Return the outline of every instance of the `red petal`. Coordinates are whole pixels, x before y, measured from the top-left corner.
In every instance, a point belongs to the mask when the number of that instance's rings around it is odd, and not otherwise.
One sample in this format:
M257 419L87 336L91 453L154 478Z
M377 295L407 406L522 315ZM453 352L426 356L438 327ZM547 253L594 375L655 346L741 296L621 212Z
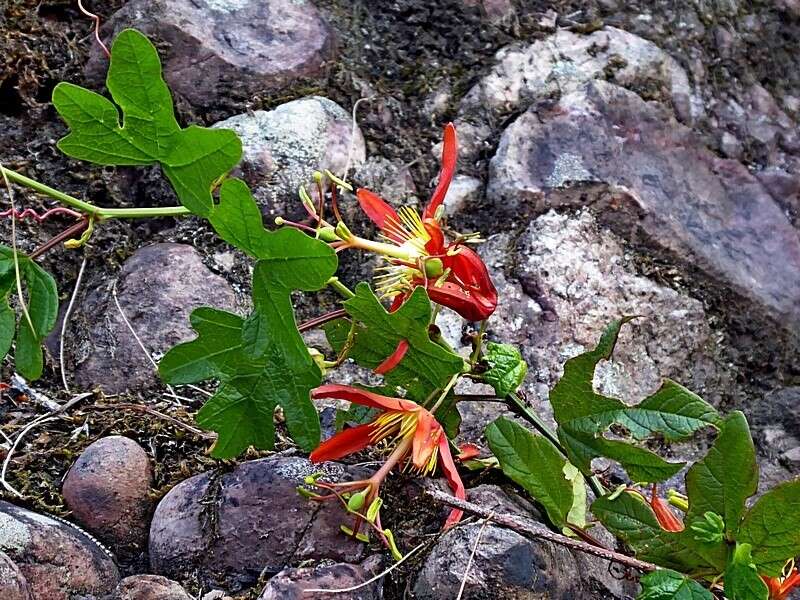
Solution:
M395 368L403 359L409 348L409 344L408 340L402 339L398 344L394 352L377 367L374 369L374 373L383 375Z
M442 204L450 184L455 172L457 159L457 139L455 126L451 123L445 125L442 155L442 163L438 183L423 214L423 219L433 218L438 207Z
M469 459L477 458L480 454L480 450L478 446L474 444L470 443L464 443L459 446L459 453L457 459L460 461L471 460Z
M390 238L396 241L403 241L401 237L386 230L387 220L391 223L398 224L401 222L399 216L393 208L377 195L367 189L359 188L356 193L358 201L362 209L373 222Z
M404 293L399 295L395 296L390 307L388 311L389 313L393 313L401 307L407 296Z
M468 320L479 321L487 318L495 311L497 304L497 293L494 287L487 269L480 257L471 248L464 246L457 246L457 252L446 256L442 259L444 267L451 269L451 273L446 283L437 287L434 281L430 281L427 289L430 298L434 301L452 309ZM454 250L452 246L447 249L449 253Z
M446 436L442 436L439 442L439 453L441 466L450 487L453 491L456 498L466 500L466 491L450 452L449 442ZM447 529L458 523L463 515L463 511L458 509L453 509L445 522L444 529Z
M425 229L431 239L425 244L426 251L431 255L439 255L445 253L444 239L444 235L438 223L433 219L427 219L422 223Z
M310 455L311 462L316 463L338 459L364 449L371 443L370 435L373 429L373 425L369 423L346 429L341 432L334 435L319 445Z
M423 469L430 459L434 449L440 442L441 439L446 437L441 426L430 412L421 408L418 411L418 421L414 436L412 448L412 461L415 467L419 469Z
M420 407L412 401L389 397L378 394L354 387L338 384L330 384L321 386L312 391L311 395L313 399L326 398L332 398L345 400L361 405L388 411L406 411L415 410Z
M489 317L495 310L497 301L496 293L492 296L483 296L474 291L467 294L461 286L449 281L438 286L434 285L436 280L430 280L427 289L430 299L437 303L450 308L469 321L482 321Z
M658 522L662 529L671 532L680 532L684 530L684 523L657 494L655 483L652 488L652 495L650 500L650 504L656 516Z

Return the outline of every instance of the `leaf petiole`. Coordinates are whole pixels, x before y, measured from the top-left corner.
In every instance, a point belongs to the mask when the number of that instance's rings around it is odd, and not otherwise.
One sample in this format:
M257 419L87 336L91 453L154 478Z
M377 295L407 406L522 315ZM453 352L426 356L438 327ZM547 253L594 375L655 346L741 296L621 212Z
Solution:
M97 219L128 218L149 218L165 216L181 216L191 214L189 210L183 206L140 208L102 208L72 196L7 168L0 166L3 175L9 180L34 190L88 215L92 215Z

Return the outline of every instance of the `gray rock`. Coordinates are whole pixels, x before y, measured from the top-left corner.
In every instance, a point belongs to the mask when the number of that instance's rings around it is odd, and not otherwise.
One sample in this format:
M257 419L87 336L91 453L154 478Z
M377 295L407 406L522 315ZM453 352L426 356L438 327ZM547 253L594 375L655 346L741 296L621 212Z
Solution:
M358 186L366 188L375 193L394 206L400 206L404 205L417 206L418 200L416 196L417 191L409 169L402 161L394 161L378 156L371 156L353 172L353 181L357 182Z
M66 476L62 492L75 520L104 543L114 548L118 555L134 555L145 550L152 504L149 495L153 475L147 454L134 440L120 436L109 436L94 442L81 455Z
M283 104L271 111L259 111L238 115L217 123L215 127L232 129L241 137L243 146L243 158L240 169L266 215L305 215L297 191L300 185L312 183L311 176L314 171L328 169L340 175L347 165L355 167L364 162L366 149L363 137L358 127L353 131L351 115L337 104L327 98L311 96Z
M462 0L464 7L479 7L483 16L490 22L496 24L508 23L515 17L516 11L513 3L509 0Z
M430 553L418 575L413 589L417 600L451 600L461 584L470 554L478 541L477 551L464 588L463 600L532 600L570 598L615 599L632 598L635 592L635 584L614 578L609 572L607 563L584 554L570 552L562 547L547 542L530 540L512 531L491 525L486 527L478 540L481 524L475 523L452 529L443 536Z
M630 89L648 90L651 96L660 97L672 104L683 121L691 122L703 114L703 102L693 93L687 74L673 58L653 43L631 33L610 26L589 35L582 35L561 29L545 39L526 46L511 46L501 49L495 56L495 65L468 93L462 101L456 123L459 131L461 156L465 161L477 157L480 147L500 122L501 116L520 111L538 102L570 92L595 79L608 80Z
M322 469L305 459L278 456L244 463L227 474L209 473L192 477L173 488L158 505L152 520L149 545L151 566L154 572L178 579L185 574L199 572L208 583L234 590L253 585L262 573L277 573L291 563L309 559L326 559L349 562L357 561L363 556L364 546L345 537L338 528L345 518L340 505L314 503L300 496L296 490L306 476ZM325 465L331 478L341 477L345 470L334 465Z
M101 596L113 590L119 581L118 571L109 555L89 536L61 521L17 507L9 503L0 501L0 551L16 564L18 569L27 581L32 600L72 600L76 597L89 596Z
M26 579L14 562L4 553L0 551L0 597L4 600L32 600L29 587Z
M309 598L321 600L379 600L383 597L381 580L352 592L336 593L304 592L311 589L328 589L335 590L353 587L362 584L380 570L382 559L376 556L368 559L360 565L341 563L311 567L286 569L271 578L257 600L303 600Z
M215 107L232 95L248 101L255 94L283 88L299 78L320 75L325 62L333 57L333 34L312 2L307 0L134 0L115 13L103 27L104 36L108 42L122 29L133 26L165 49L160 52L166 80L173 91L197 107ZM91 79L104 80L107 65L106 57L96 47L86 70Z
M200 254L189 245L162 243L140 248L125 262L117 279L117 297L123 313L147 350L157 358L176 344L196 337L189 323L189 316L193 309L208 305L234 311L236 303L233 291L225 280L205 267ZM75 320L84 322L73 331L80 354L74 378L80 388L89 389L99 386L108 394L144 388L158 381L155 369L135 339L113 299L110 288L92 290L75 316Z
M192 598L178 583L161 576L153 575L135 575L123 579L111 595L103 600L192 600Z
M480 179L463 175L457 175L453 178L444 200L444 204L447 215L455 215L465 211L472 204L478 201L481 195L483 185Z
M749 309L748 320L759 319L790 330L800 324L800 236L760 182L739 162L719 159L702 145L687 128L673 121L666 111L617 86L596 82L561 99L550 111L527 111L506 130L492 163L487 195L497 210L517 215L527 212L540 213L554 206L594 206L605 222L633 243L703 276L706 282L714 283L728 302L735 297Z

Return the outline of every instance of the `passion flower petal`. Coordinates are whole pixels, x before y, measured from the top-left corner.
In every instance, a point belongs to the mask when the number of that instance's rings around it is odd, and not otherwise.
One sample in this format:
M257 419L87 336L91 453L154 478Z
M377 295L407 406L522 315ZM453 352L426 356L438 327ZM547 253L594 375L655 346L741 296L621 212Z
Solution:
M442 163L438 182L429 202L424 211L423 219L434 219L437 210L444 200L450 184L455 173L457 158L457 139L455 126L451 123L445 125L442 155Z

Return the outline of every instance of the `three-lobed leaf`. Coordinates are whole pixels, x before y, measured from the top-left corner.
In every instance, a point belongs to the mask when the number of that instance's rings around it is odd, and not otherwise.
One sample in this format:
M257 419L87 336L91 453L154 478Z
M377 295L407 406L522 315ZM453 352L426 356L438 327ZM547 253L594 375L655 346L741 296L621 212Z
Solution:
M391 313L386 310L366 283L359 283L355 289L355 296L344 302L344 307L348 314L357 324L353 342L348 354L357 364L373 370L394 353L399 343L404 340L408 342L409 346L401 361L383 377L386 385L403 387L410 398L420 402L426 399L429 394L445 386L453 376L464 369L464 359L430 340L428 329L431 315L431 303L424 288L418 286L399 309ZM346 322L340 321L326 328L326 333L331 344L337 352L342 350L349 326Z
M643 440L657 435L668 441L684 439L702 428L719 424L719 416L715 409L699 397L677 383L666 380L658 391L635 406L629 406L617 399L598 394L594 389L593 378L598 362L611 358L621 326L631 318L625 318L614 322L607 328L596 348L566 361L563 376L549 394L558 426L558 433L571 461L587 475L591 473L591 460L601 456L611 458L621 464L634 481L655 482L666 479L678 472L685 464L667 462L653 452L622 441L605 439L604 434L613 424L624 426L635 440Z
M216 393L197 414L198 424L219 434L213 452L215 456L225 458L236 456L249 446L271 450L274 440L273 412L281 405L291 437L304 449L311 450L319 443L320 431L319 416L310 397L310 390L321 383L321 372L309 353L297 329L291 299L293 290L311 291L321 289L337 268L336 254L329 246L294 229L285 228L272 232L264 230L259 239L259 260L254 269L253 278L254 310L247 319L215 309L201 308L192 312L191 323L198 335L195 340L173 347L161 361L158 369L166 383L183 384L214 378L221 382Z
M193 126L182 129L175 118L171 94L161 75L161 66L156 49L144 35L132 28L119 33L112 46L107 86L112 97L122 111L122 120L116 105L101 95L70 83L60 83L55 87L52 98L54 106L70 128L70 133L58 142L59 149L69 156L103 165L147 165L158 163L172 184L181 203L195 214L208 217L214 208L211 192L215 181L230 171L240 160L242 149L240 140L234 131Z
M560 528L564 528L570 520L569 516L575 504L575 492L572 480L568 480L564 472L567 461L552 444L542 436L535 435L520 425L501 416L486 428L486 438L505 475L522 487L543 506L551 522ZM574 525L583 526L581 522L570 522ZM585 486L581 477L580 486Z
M666 569L649 573L640 579L642 590L636 600L714 600L713 594L696 581L676 571Z

